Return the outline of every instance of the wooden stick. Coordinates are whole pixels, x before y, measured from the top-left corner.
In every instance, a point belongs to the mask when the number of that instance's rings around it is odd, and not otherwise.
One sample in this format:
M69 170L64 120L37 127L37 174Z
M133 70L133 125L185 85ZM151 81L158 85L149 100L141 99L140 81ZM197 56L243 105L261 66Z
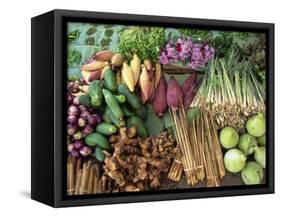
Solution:
M75 176L75 165L76 161L75 158L69 157L67 163L67 194L69 195L73 195L75 191L75 182L74 184Z
M75 186L78 180L78 173L81 168L82 162L82 158L79 158L77 161L76 165L75 174Z
M75 195L78 195L79 193L79 191L81 183L82 173L82 169L79 169L77 177L77 180L75 188Z
M92 194L93 190L93 185L94 171L94 166L91 166L90 169L89 173L89 177L87 189L87 194Z
M182 175L183 171L182 160L181 162L182 155L181 153L177 153L171 166L167 177L172 180L178 182L180 179Z
M79 190L79 194L85 194L87 193L87 189L89 176L89 169L90 169L92 164L90 160L87 162L83 163L82 176L81 181L81 185Z

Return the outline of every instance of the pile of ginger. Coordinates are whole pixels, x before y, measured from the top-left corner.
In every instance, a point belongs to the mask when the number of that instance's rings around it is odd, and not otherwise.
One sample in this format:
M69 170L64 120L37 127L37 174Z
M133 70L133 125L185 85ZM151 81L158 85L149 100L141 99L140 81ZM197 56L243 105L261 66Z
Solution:
M175 145L171 135L166 132L163 132L156 136L152 136L145 139L136 136L136 128L132 127L128 129L124 127L119 129L119 134L110 136L110 140L113 150L112 154L107 153L104 161L105 165L103 167L105 172L102 178L103 187L103 192L124 192L141 191L159 188L161 184L161 176L166 175L170 167L175 154Z

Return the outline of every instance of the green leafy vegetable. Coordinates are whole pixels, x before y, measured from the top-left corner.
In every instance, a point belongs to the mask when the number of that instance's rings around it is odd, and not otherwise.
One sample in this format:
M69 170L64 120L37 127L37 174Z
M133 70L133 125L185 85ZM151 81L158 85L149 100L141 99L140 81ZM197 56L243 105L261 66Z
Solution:
M207 41L211 39L212 35L210 31L208 30L189 29L179 29L179 33L180 32L182 36L187 37L191 37L196 41Z
M161 47L164 45L165 41L165 32L164 28L153 27L149 28L148 27L144 28L140 27L136 27L132 28L123 30L120 34L119 51L127 58L132 58L133 53L136 53L141 59L145 59L147 58L153 60L151 61L156 61L159 55Z
M170 113L167 111L163 117L163 119L162 119L164 122L165 128L169 128L173 126L174 125L171 117Z
M147 116L145 122L146 127L148 131L149 135L151 135L155 136L159 134L163 131L164 127L164 124L162 120L152 111L148 111Z

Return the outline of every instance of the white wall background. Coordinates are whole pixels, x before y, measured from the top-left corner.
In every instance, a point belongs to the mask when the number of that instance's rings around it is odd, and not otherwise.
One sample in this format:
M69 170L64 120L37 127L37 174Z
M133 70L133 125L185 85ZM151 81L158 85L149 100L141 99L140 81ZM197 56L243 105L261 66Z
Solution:
M281 150L280 145L281 138L280 129L281 116L279 112L281 108L281 102L278 98L281 88L280 49L281 36L280 23L280 6L277 0L257 1L236 0L230 1L208 0L193 1L185 0L162 1L142 0L129 0L125 1L117 0L79 0L75 1L67 0L48 0L44 1L28 0L12 0L4 1L0 2L1 13L0 26L0 57L1 65L0 74L1 106L0 133L1 137L0 144L0 208L1 216L63 216L104 216L108 215L137 216L213 216L266 216L279 211L280 201L280 159L279 154ZM204 18L266 22L276 22L276 59L276 119L276 194L272 195L251 196L190 200L131 204L60 209L53 209L29 199L30 195L30 78L30 18L55 8L97 11L117 12Z

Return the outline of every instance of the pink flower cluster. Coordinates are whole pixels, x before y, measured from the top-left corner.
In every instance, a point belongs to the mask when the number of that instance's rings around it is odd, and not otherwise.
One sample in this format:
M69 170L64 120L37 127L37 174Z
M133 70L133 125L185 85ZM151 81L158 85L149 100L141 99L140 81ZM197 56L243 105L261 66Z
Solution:
M199 69L206 65L207 62L213 58L215 53L215 49L207 44L208 43L194 43L191 37L186 38L188 39L180 38L175 42L173 40L169 40L165 47L161 50L160 57L159 57L161 64L176 63L180 61L181 61L187 64L187 67L194 69Z

